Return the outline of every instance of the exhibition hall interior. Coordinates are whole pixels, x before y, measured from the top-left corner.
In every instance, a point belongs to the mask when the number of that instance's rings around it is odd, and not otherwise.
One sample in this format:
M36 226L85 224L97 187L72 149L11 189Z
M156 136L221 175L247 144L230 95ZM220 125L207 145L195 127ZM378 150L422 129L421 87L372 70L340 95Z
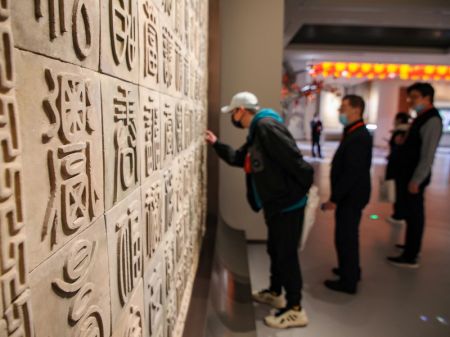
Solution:
M450 0L0 0L0 337L379 337L449 337L450 327Z

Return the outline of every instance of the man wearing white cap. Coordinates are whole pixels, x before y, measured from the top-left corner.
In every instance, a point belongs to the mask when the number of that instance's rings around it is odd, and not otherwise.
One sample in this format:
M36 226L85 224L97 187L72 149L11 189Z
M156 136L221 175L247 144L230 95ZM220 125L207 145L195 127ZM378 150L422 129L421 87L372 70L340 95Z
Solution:
M313 177L313 168L305 161L292 136L285 126L281 117L272 109L260 109L256 95L248 92L240 92L233 97L230 104L222 108L222 113L231 113L231 121L237 128L250 129L245 144L236 150L225 144L221 143L211 131L207 131L206 139L214 148L219 157L230 165L243 168L246 174L247 196L250 205L254 211L263 210L268 230L267 250L271 264L270 270L271 274L269 288L253 293L253 300L270 305L280 310L275 314L265 317L265 323L271 327L284 328L306 326L308 321L305 311L301 306L302 279L298 255L298 247L303 225L304 209L307 199L306 195L312 183ZM286 303L282 295L282 288L286 291Z

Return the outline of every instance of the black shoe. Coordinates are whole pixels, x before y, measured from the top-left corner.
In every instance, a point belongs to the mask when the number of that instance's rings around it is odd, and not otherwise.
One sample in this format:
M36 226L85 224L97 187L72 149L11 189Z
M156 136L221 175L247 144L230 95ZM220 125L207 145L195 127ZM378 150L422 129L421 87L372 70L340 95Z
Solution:
M332 271L332 273L338 276L341 276L340 269L338 268L333 268ZM360 282L361 280L361 274L359 274L357 281Z
M336 281L331 280L327 280L323 283L327 288L334 291L341 292L349 294L356 294L357 290L357 289L356 285L353 286L345 284L340 280Z
M416 259L408 259L401 255L402 256L394 257L387 257L388 262L395 266L400 267L413 269L417 269L419 266L419 264Z

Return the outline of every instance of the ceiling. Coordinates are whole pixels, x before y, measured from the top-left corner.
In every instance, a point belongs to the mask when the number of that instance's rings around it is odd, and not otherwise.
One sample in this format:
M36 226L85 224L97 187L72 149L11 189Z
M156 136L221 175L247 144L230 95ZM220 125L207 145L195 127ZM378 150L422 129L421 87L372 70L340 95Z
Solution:
M284 32L285 58L295 70L305 66L305 62L326 61L348 61L402 63L450 64L450 0L293 0L285 0L285 27Z

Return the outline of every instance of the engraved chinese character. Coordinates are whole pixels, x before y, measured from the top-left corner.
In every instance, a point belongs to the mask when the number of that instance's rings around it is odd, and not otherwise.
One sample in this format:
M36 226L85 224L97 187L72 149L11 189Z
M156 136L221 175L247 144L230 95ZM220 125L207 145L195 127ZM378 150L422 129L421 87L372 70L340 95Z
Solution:
M173 43L172 36L168 29L165 26L163 29L163 82L167 88L171 87L173 79L173 55L172 57L173 51Z
M130 306L128 316L128 325L125 332L123 336L126 337L142 337L143 335L143 323L142 314L138 307L134 306Z
M50 38L52 41L64 35L71 27L72 31L72 35L73 45L77 56L80 60L84 60L90 53L92 48L92 37L91 27L93 26L86 1L88 0L74 0L73 3L72 10L66 14L66 6L63 0L48 0L48 12L49 30ZM34 0L35 4L35 17L38 21L44 17L42 10L41 3L42 0ZM69 15L71 19L71 23L67 23L67 15Z
M181 52L181 46L177 44L176 43L175 54L175 87L176 91L181 93L182 91L183 77L183 58Z
M165 231L166 233L171 226L172 226L172 222L174 217L174 202L173 179L173 175L171 171L170 170L165 173L164 178L164 190L165 200L164 204L165 210Z
M161 167L161 142L160 121L159 108L157 104L158 101L149 96L148 101L143 107L144 131L145 155L144 162L145 160L145 171L146 177L150 176L151 172L157 170Z
M50 249L59 243L61 235L71 235L84 225L88 224L98 215L101 204L98 189L93 179L92 146L91 142L83 139L88 135L92 134L97 128L94 108L92 106L90 100L90 87L89 82L77 75L61 74L56 77L50 70L46 68L45 75L50 94L48 98L44 100L43 106L51 124L49 130L43 134L44 144L57 136L63 144L57 150L49 149L47 158L51 190L51 194L45 214L41 240L50 240Z
M162 6L163 10L166 14L170 16L172 12L173 2L173 0L162 0Z
M145 193L145 217L146 235L146 253L147 257L151 257L154 253L157 247L161 240L162 234L162 188L160 183L156 181Z
M176 145L176 149L178 153L182 152L183 148L184 135L183 132L183 108L182 103L178 103L176 104L175 113L175 133Z
M173 108L172 104L165 102L163 107L164 125L164 132L163 136L164 140L164 162L173 155L174 151L174 124L172 108Z
M129 70L134 68L138 45L137 36L137 23L136 6L134 0L110 0L110 7L111 11L110 16L110 21L111 37L113 56L116 63L118 65L122 63L124 59L126 59L126 63Z
M157 29L157 13L155 7L147 0L143 5L144 13L147 19L144 24L144 77L153 77L156 83L159 83L159 71L158 67L159 61L159 50L158 43L159 39Z
M134 184L138 182L137 142L136 109L136 104L131 98L131 92L125 88L118 86L118 93L114 100L115 137L114 137L116 152L115 166L116 170L115 185L114 202L118 200L120 187L124 191L128 189Z
M122 306L126 304L133 290L137 284L142 274L142 245L140 227L139 210L138 212L137 202L133 202L127 209L127 213L119 218L116 224L115 229L117 237L117 242L118 252L117 257L119 288L119 295Z
M163 294L163 281L162 277L163 273L163 265L161 261L155 268L153 268L149 282L147 286L147 290L149 294L148 309L149 333L151 337L162 337L163 335L164 322L163 321L164 317L164 313L163 309L164 305Z
M69 315L67 320L71 327L75 327L73 336L87 337L92 336L103 336L105 331L104 320L104 314L101 308L96 304L95 297L96 288L94 284L86 280L92 271L93 266L97 253L97 241L92 242L88 240L79 240L71 246L64 266L63 277L53 280L52 285L54 292L64 299L73 298L70 304Z

